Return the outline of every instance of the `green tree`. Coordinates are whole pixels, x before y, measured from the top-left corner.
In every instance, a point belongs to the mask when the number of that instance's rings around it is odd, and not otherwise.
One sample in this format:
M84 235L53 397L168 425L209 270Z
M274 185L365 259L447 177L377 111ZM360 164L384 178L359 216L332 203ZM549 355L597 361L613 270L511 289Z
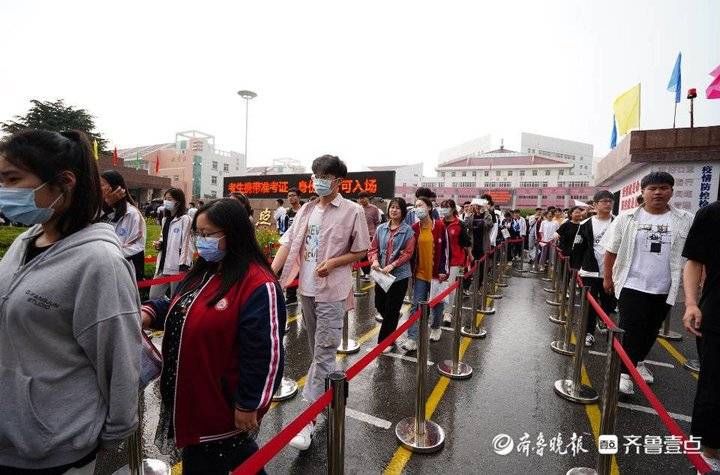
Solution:
M15 116L14 120L0 122L0 127L6 133L11 134L27 128L52 130L57 132L75 129L80 130L88 134L90 141L97 140L99 150L105 150L106 141L99 132L95 130L94 116L84 109L79 109L66 105L62 99L54 101L42 101L35 99L30 101L32 105L28 112L24 115Z

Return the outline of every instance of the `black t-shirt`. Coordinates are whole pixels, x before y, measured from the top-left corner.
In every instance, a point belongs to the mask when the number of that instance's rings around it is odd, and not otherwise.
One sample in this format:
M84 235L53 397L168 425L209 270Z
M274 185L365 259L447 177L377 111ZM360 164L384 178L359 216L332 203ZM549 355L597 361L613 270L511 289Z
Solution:
M36 244L37 237L30 242L26 251L25 260L24 264L26 264L50 248L53 244L43 247L38 247Z
M579 229L580 223L574 223L569 220L560 225L557 232L560 237L558 245L563 253L571 258L570 264L573 269L579 269L580 259L572 253L573 245Z
M699 305L703 316L700 330L711 329L716 332L720 332L720 254L717 243L717 232L720 228L720 201L716 201L697 212L685 243L682 255L691 260L701 263L705 266L706 277L704 283Z

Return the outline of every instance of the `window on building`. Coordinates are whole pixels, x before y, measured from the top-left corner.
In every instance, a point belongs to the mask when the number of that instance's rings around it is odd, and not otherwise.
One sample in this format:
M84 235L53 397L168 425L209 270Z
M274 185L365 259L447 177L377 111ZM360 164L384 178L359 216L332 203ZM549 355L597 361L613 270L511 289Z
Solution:
M535 169L533 170L532 171L532 176L536 176L538 175L538 171L539 170Z
M501 176L501 172L500 171L496 171L495 174L496 177L500 177Z
M211 191L211 197L213 198L217 198L217 192L215 191Z
M563 171L562 169L558 171L558 175L563 176L564 174L564 169Z
M456 176L456 172L451 172L451 177L455 177Z
M229 172L229 164L223 164L223 171L225 172Z
M548 168L546 171L545 169L545 174L546 176L550 176L551 172Z
M484 176L487 177L489 176L489 171L485 170L487 171L484 171Z
M512 170L508 170L507 175L508 177L513 176L513 172Z
M218 163L217 161L213 161L212 164L212 170L218 170Z
M465 171L462 172L462 177L466 177L467 176Z
M519 176L525 176L525 170L520 170L519 172Z
M472 174L473 177L476 177L477 176L477 172L475 171L473 171Z
M211 184L213 185L217 185L217 176L211 176Z

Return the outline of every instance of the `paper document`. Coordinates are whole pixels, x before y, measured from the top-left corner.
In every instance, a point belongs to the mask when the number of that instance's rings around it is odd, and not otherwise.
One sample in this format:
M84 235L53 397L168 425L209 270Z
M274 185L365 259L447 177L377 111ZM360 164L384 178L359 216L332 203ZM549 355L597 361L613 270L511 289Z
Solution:
M391 274L386 274L382 272L378 271L372 268L370 272L370 276L386 293L390 289L396 278Z

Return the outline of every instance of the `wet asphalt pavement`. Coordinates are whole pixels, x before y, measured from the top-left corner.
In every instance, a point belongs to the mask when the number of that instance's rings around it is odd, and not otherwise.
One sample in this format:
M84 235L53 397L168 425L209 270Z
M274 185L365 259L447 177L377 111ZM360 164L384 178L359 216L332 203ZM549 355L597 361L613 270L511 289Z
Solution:
M502 299L495 301L496 314L483 317L482 324L488 331L487 339L463 339L463 360L475 369L468 380L450 380L439 375L435 364L427 366L427 412L446 432L445 448L434 454L412 454L398 445L394 429L398 420L413 415L416 386L414 352L406 354L401 350L379 357L350 382L347 406L345 460L345 473L450 473L515 474L526 473L559 474L577 466L595 467L598 455L596 443L600 418L598 404L584 406L563 400L553 392L553 382L568 375L572 358L551 352L549 342L559 338L561 328L546 319L553 309L544 302L549 295L541 289L546 285L530 273L525 277L511 277ZM635 396L621 397L616 426L620 447L613 473L641 474L696 473L684 455L647 455L655 438L670 435L656 415L648 412L649 404L636 387ZM694 340L685 334L682 342L656 343L647 359L657 382L650 386L687 434L697 379L682 367L683 358L697 358ZM321 419L311 449L301 454L288 446L265 467L269 473L304 474L326 472L326 423ZM357 310L350 315L350 336L362 344L359 354L338 356L338 368L347 369L376 344L379 325L375 320L372 284L362 282L369 294L357 298ZM289 306L285 376L302 382L311 361L299 309ZM299 394L295 399L274 404L263 420L258 442L261 446L306 408ZM178 456L160 454L153 443L158 411L157 382L146 388L143 438L146 455L176 464ZM590 384L601 393L605 360L606 342L599 332L594 346L584 353L584 364ZM428 353L431 364L451 358L453 332L444 330L440 342L431 342ZM97 473L111 473L126 459L124 453L106 455L99 459ZM640 454L625 454L626 436L640 436ZM671 328L681 333L682 303L674 311ZM496 436L501 447L512 438L514 448L506 455L492 444ZM180 467L176 465L173 472L180 473Z

